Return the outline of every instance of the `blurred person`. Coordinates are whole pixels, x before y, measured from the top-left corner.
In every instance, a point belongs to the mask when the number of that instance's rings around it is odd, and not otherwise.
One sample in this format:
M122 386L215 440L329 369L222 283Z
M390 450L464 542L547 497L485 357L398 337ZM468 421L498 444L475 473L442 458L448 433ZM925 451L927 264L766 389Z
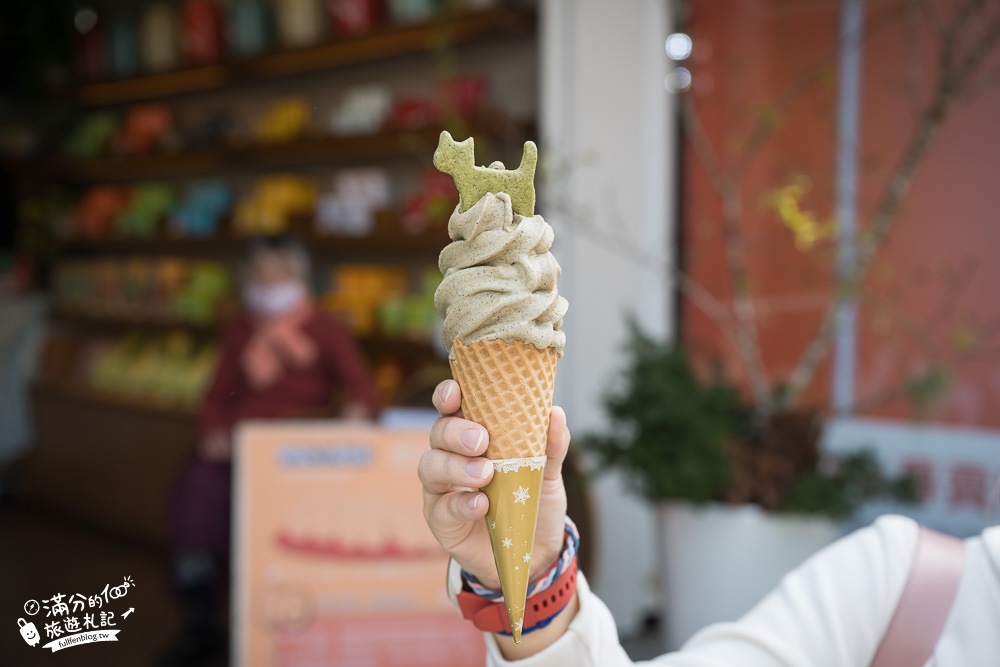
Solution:
M292 236L271 236L250 240L241 270L242 299L246 309L235 317L223 334L219 365L204 398L199 419L196 456L181 470L168 499L168 518L173 564L172 583L181 603L182 621L179 635L160 663L164 665L184 665L224 655L227 644L221 621L221 603L226 582L230 537L233 437L235 426L246 420L331 417L332 394L339 389L347 396L340 415L349 419L373 418L378 410L377 390L358 348L344 324L319 309L309 293L309 260L301 243Z
M965 542L923 531L913 520L898 516L886 516L819 552L783 579L780 586L737 622L715 624L694 635L681 650L641 664L683 667L961 667L1000 664L1000 527L991 528ZM544 620L524 629L520 645L502 630L485 632L488 666L559 667L566 665L624 666L634 664L619 644L615 622L607 607L589 588L582 573L576 576L575 554L580 538L566 514L567 505L561 470L571 440L563 410L555 406L551 414L536 541L530 559L529 608L541 609L530 597L551 602L552 611L539 614ZM422 457L417 471L423 486L424 514L435 537L452 556L447 579L448 594L466 615L481 625L503 624L507 614L498 598L499 581L485 520L489 502L480 489L493 478L492 463L483 457L490 436L482 426L460 417L461 391L457 383L449 379L438 386L433 400L441 415L431 431L430 448ZM575 593L559 598L558 591L572 591L575 580Z

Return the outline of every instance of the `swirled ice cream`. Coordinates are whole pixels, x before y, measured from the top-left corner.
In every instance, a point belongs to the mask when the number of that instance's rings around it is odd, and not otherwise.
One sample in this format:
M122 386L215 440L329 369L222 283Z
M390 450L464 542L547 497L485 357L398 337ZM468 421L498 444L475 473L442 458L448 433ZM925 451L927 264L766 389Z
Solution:
M453 242L444 248L439 257L439 267L444 277L435 294L435 308L443 320L442 341L454 360L453 340L458 339L467 345L476 340L520 341L540 349L553 348L561 355L566 338L561 325L569 304L558 293L556 283L562 269L549 251L554 235L551 226L539 215L524 217L513 212L510 196L503 192L486 194L464 213L456 209L449 221L448 230Z

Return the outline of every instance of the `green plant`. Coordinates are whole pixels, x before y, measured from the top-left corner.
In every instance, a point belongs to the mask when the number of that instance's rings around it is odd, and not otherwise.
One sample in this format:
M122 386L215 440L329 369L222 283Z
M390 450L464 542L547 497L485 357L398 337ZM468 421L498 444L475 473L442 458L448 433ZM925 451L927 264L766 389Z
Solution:
M856 512L865 501L877 499L893 500L907 504L917 504L919 497L916 479L907 475L891 478L886 476L871 450L860 450L828 459L822 471L818 469L802 472L792 485L778 510L786 512L822 514L836 518L845 518Z
M632 322L627 365L622 388L605 396L604 404L611 421L611 430L606 434L584 436L584 446L597 453L603 464L621 468L636 482L638 492L652 500L684 498L702 502L720 497L733 479L726 442L747 417L737 389L717 376L707 383L697 377L684 351L651 339Z
M597 455L601 469L620 468L634 483L636 491L652 501L682 499L697 502L755 503L770 511L819 514L837 518L848 516L867 500L882 499L914 503L917 489L910 477L887 477L872 454L867 449L838 456L822 456L819 444L823 421L817 412L798 411L775 412L762 420L742 399L739 391L715 368L707 381L698 375L685 350L645 335L633 322L627 351L628 361L620 386L607 394L603 402L611 423L608 432L583 436L583 446Z

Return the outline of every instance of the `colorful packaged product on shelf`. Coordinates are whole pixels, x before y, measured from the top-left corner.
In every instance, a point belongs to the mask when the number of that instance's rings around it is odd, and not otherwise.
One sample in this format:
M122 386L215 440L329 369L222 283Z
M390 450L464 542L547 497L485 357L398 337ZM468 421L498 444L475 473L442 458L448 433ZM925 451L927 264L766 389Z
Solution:
M185 283L172 300L173 311L180 318L197 323L208 323L220 319L219 309L233 292L228 271L220 264L213 262L196 262L189 266Z
M123 236L152 237L157 233L159 225L173 206L177 197L175 190L169 186L161 184L143 184L132 189L128 206L116 216L114 228L117 233Z
M211 0L187 0L183 7L181 17L182 39L182 51L187 65L201 65L213 63L221 59L225 53L223 23L220 7Z
M272 41L273 30L269 3L264 0L234 0L229 3L227 34L229 48L233 54L240 56L250 56L259 54L266 50Z
M159 258L155 264L152 297L149 304L148 315L158 318L168 316L173 313L173 306L174 300L184 286L187 278L189 267L188 263L183 260L174 258Z
M122 79L137 76L139 69L139 49L137 31L134 17L128 14L116 14L111 27L108 46L111 74L116 78Z
M420 233L426 230L435 223L445 224L455 202L457 194L453 179L433 168L426 168L422 175L422 187L404 200L402 207L402 226L405 231L412 233Z
M317 197L315 185L311 181L289 174L268 176L257 181L254 194L238 203L233 218L233 228L236 233L243 235L272 234L282 232L286 230L292 217L299 215L314 215Z
M83 159L95 158L100 156L105 152L118 129L119 121L117 116L111 112L100 112L87 115L70 134L64 145L64 151L68 156Z
M320 0L275 0L275 18L280 42L286 48L299 48L315 45L322 41L325 36L326 20L324 2Z
M88 346L83 372L85 380L95 388L123 397L159 403L192 405L198 402L207 387L218 361L218 349L214 343L200 342L184 331L174 331L163 334L133 332L116 341L95 343Z
M340 102L334 108L329 117L329 125L333 134L340 136L352 136L376 133L381 130L393 111L394 97L390 87L382 85L368 85L347 90Z
M145 154L163 149L165 141L173 129L174 124L173 113L168 105L157 103L137 105L133 106L128 109L121 132L114 138L113 145L117 152L132 155L138 155Z
M408 23L429 21L441 8L441 0L388 0L389 15L392 22L397 23Z
M153 260L134 256L124 261L108 260L65 263L56 270L54 288L56 305L94 317L112 317L140 323L147 321L161 322L165 319L201 324L217 321L228 311L233 297L233 288L228 270L219 262L182 260L170 258Z
M148 308L153 291L154 267L153 262L146 258L132 258L126 261L122 275L120 291L123 304L126 309L138 309L142 310Z
M140 51L142 63L145 70L152 73L163 72L177 68L180 63L180 32L176 11L166 2L154 2L147 5L140 22Z
M408 290L408 277L404 268L396 266L374 265L342 265L333 270L331 289L323 298L322 302L325 308L341 316L354 333L366 335L376 332L378 323L378 307L384 300L405 295Z
M99 21L98 16L93 9L85 8L78 12L74 22L78 31L75 44L74 62L80 80L86 83L92 83L102 81L107 78L109 71L107 53L105 46L106 37L103 24Z
M307 129L310 121L312 105L305 99L300 97L290 97L274 101L256 126L255 135L260 142L267 143L279 143L292 141L302 136Z
M461 118L468 118L472 116L484 106L487 100L489 92L489 79L481 75L466 75L445 80L439 84L438 99L445 116L455 115Z
M201 182L190 187L184 194L182 201L170 212L168 224L170 230L179 236L204 237L211 236L217 233L221 218L232 210L235 196L231 187L222 182Z
M316 224L318 231L345 236L365 236L371 234L374 228L376 212L389 206L391 198L390 180L386 171L379 169L357 169L338 172L333 179L334 183L333 191L322 196L318 204Z
M72 225L75 236L87 238L100 238L108 236L114 219L129 205L129 193L123 188L116 186L95 186L87 190L72 216Z
M398 128L412 130L425 128L439 123L441 118L441 111L439 105L432 101L421 97L400 95L396 97L391 114L391 123Z
M442 278L438 268L432 265L422 272L420 282L421 289L417 294L383 299L378 309L379 327L382 333L389 337L405 337L410 339L432 341L438 330L439 322L434 306L434 294Z
M372 31L382 21L382 5L381 0L330 0L330 5L333 29L336 34L347 36L362 35Z

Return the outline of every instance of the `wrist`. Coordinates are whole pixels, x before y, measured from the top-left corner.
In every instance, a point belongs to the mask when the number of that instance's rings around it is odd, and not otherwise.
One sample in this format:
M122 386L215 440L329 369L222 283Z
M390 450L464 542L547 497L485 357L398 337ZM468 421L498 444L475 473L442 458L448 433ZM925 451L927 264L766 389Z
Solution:
M543 631L551 626L559 627L562 623L559 619L575 598L577 575L577 554L579 538L575 525L567 517L564 527L563 548L552 566L529 584L522 629L518 626L521 637ZM502 591L487 588L475 577L456 566L456 585L454 601L460 609L464 618L470 621L482 631L510 637L512 631Z
M564 635L579 612L580 606L578 594L574 592L573 596L565 608L558 616L554 617L549 625L534 632L523 634L520 644L515 644L512 636L497 633L492 635L497 647L505 660L514 661L526 659L548 648Z
M580 539L578 530L574 522L567 516L564 521L564 528L561 548L549 561L547 566L540 568L538 574L532 577L527 593L528 597L542 592L550 586L564 573L568 570L571 562L575 559L578 552ZM462 581L468 588L481 597L493 601L502 601L502 594L499 588L499 582L494 575L493 580L485 581L462 568Z

